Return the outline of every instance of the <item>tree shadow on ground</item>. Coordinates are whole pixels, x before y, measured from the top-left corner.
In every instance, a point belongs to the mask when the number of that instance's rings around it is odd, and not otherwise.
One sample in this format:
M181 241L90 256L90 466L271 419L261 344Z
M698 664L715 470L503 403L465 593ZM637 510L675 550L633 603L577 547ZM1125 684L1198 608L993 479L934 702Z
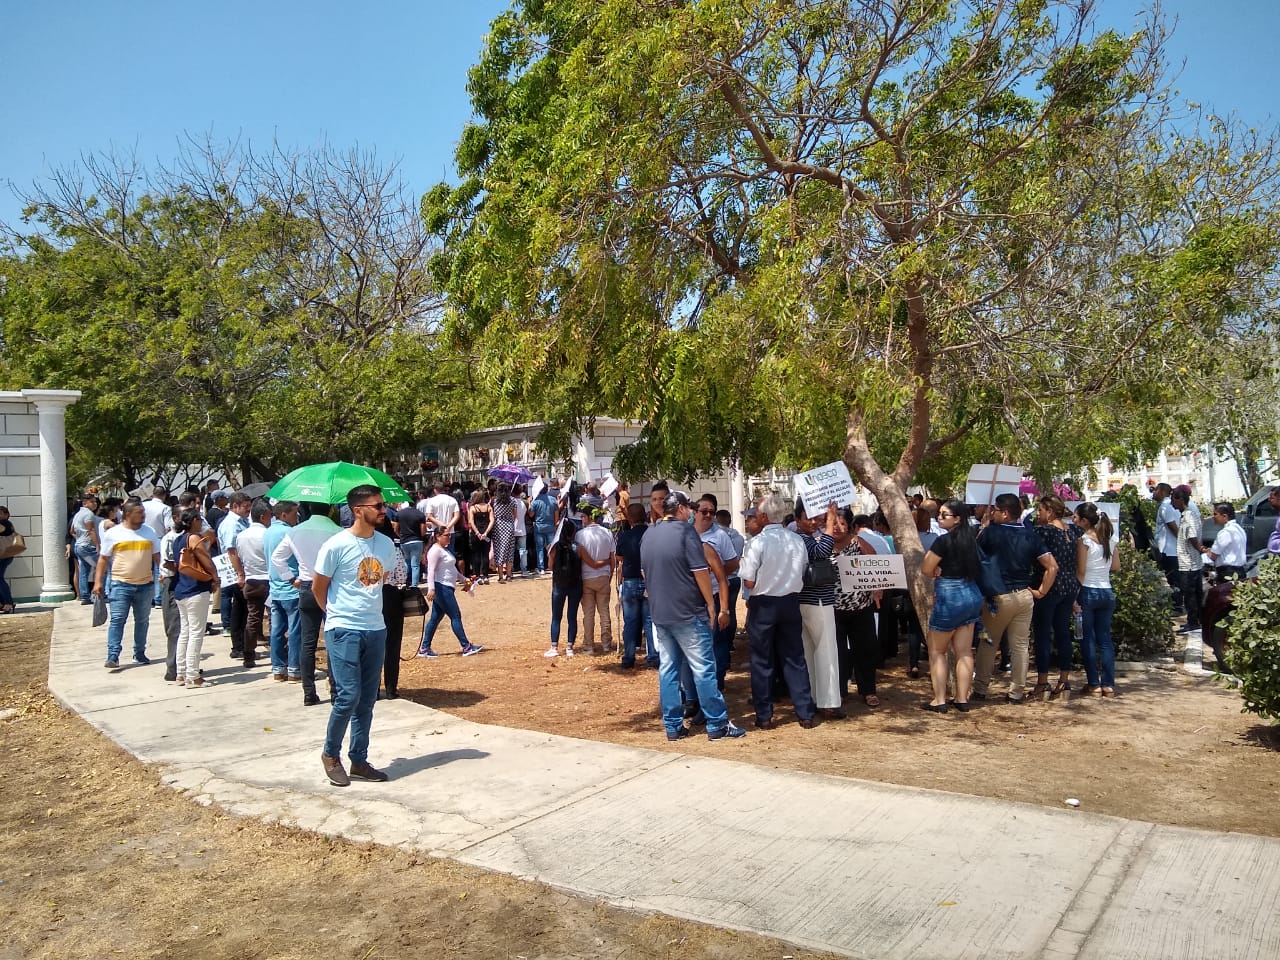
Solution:
M1280 725L1263 723L1252 726L1240 737L1244 742L1276 752L1280 752Z
M407 688L401 685L398 689L399 697L433 708L443 710L473 706L487 699L487 695L479 691L462 689L454 690L431 688Z

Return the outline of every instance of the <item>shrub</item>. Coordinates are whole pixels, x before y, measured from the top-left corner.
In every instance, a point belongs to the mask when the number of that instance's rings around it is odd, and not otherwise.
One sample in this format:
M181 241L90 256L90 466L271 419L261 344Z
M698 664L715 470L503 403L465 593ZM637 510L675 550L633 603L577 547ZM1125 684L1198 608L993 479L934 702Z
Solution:
M1171 594L1163 573L1147 556L1127 546L1122 546L1120 569L1112 574L1111 578L1117 601L1112 627L1117 660L1140 660L1167 655L1173 645Z
M1227 656L1230 667L1240 679L1245 711L1273 720L1280 719L1280 561L1269 559L1260 564L1257 579L1237 585L1232 594L1233 611L1228 632L1229 649Z

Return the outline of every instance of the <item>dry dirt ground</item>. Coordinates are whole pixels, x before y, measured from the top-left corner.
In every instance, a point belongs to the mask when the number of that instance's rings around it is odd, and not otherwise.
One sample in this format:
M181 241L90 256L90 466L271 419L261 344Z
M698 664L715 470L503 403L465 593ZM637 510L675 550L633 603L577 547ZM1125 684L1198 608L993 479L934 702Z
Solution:
M1062 700L1017 706L993 702L964 714L932 715L918 708L928 697L928 680L906 678L906 653L887 664L879 679L880 708L872 712L854 695L845 700L848 720L825 722L810 731L798 727L787 703L777 709L778 729L766 732L753 730L748 675L736 659L725 689L731 716L750 731L742 741L710 743L698 736L668 746L659 719L656 670L622 670L615 655L544 658L550 623L550 579L516 580L508 584L491 583L460 599L467 634L487 648L480 656L462 658L445 621L433 642L441 658L403 663L400 694L470 720L624 744L726 758L774 767L880 781L1060 807L1066 798L1079 798L1083 810L1160 823L1280 836L1280 730L1240 711L1240 695L1220 684L1162 671L1119 680L1116 700ZM417 619L406 622L404 657L412 657L421 628ZM992 684L993 700L1002 698L1005 688L999 679Z
M661 917L639 915L496 874L382 848L361 846L233 817L196 805L158 782L157 770L137 762L50 698L46 688L50 616L22 615L0 618L0 708L18 711L0 722L0 824L0 958L173 958L177 960L288 960L318 957L364 960L428 957L569 960L576 958L720 958L732 960L820 956L768 940Z

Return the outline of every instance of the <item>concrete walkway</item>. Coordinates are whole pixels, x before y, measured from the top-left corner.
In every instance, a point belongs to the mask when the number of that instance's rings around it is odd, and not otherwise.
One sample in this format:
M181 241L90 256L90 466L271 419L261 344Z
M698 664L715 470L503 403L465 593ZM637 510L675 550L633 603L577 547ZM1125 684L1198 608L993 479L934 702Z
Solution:
M378 703L370 759L391 773L391 782L332 788L318 762L328 707L301 708L299 687L274 684L264 667L246 673L227 658L225 637L206 643L205 675L220 682L211 689L183 689L163 682L163 663L106 672L104 632L89 628L89 607L65 605L56 610L49 683L55 696L198 802L316 832L421 851L548 884L615 904L772 936L795 944L864 958L1040 958L1273 960L1280 955L1280 839L1191 830L952 794L768 769L738 762L643 750L466 722L405 700ZM747 741L725 744L725 756L745 756ZM157 611L151 636L161 636Z

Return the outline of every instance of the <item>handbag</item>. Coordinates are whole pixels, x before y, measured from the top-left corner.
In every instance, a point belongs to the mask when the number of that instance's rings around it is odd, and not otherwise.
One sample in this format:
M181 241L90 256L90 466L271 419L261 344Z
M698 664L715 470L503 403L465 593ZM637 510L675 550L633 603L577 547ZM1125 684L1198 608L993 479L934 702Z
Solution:
M421 587L406 587L403 591L403 614L405 618L426 616L429 611L429 607Z
M0 537L0 559L7 559L15 557L25 552L27 548L26 542L22 534L15 531L14 533Z
M807 563L804 571L803 582L805 588L824 589L834 587L837 582L838 576L835 565L830 558L823 558Z
M188 549L189 536L179 553L178 573L199 582L203 583L211 581L214 576L214 570L205 567L201 561L202 559L197 551L193 549Z

